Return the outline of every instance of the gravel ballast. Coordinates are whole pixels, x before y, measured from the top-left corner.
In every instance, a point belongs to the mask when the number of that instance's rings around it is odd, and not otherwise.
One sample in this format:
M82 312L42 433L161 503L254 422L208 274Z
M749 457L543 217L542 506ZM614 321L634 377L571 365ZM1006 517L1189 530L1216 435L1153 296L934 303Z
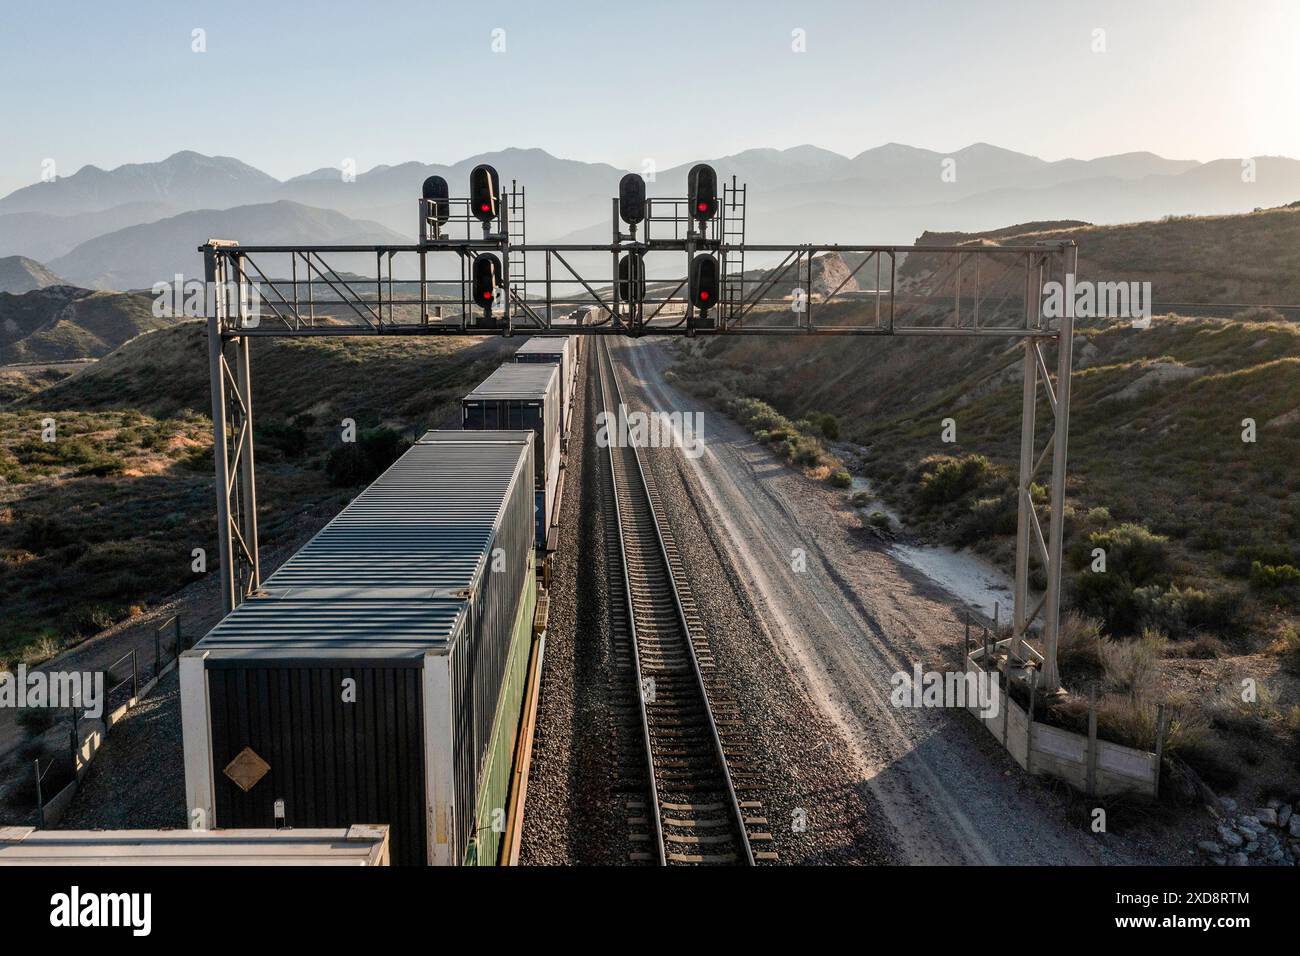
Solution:
M591 340L581 373L585 384L578 421L585 423L582 442L575 435L568 452L569 483L561 512L560 550L555 561L547 648L520 858L525 864L626 863L626 813L617 784L618 763L612 742L617 731L609 706L616 677L610 651L606 573L611 555L604 554L600 483L609 479L595 444L594 416L599 398L591 363L595 342ZM641 453L665 500L668 521L687 568L688 585L697 602L724 684L739 704L767 787L744 798L760 800L781 863L889 863L896 859L870 800L802 693L782 667L774 667L744 591L685 492L672 449L648 449ZM633 408L640 402L623 382Z

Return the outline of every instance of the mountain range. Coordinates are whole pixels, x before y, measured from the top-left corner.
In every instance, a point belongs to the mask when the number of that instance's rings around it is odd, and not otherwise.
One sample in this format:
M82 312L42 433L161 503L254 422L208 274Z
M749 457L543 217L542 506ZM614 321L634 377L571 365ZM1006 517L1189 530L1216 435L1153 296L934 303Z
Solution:
M184 151L155 163L128 164L108 171L89 165L66 177L21 188L0 199L0 255L21 255L43 262L73 283L96 288L139 288L198 270L197 246L211 235L249 242L316 243L395 243L415 240L415 198L426 175L441 174L462 194L469 170L482 161L497 166L505 183L516 180L527 188L526 238L533 242L608 242L610 234L609 209L623 171L613 166L559 158L539 149L511 149L469 157L450 166L414 162L379 166L346 178L339 169L325 167L281 181L239 160ZM1014 222L1071 218L1097 223L1120 223L1189 214L1223 214L1281 205L1300 198L1300 162L1288 158L1224 159L1204 163L1136 152L1085 160L1048 161L981 142L949 154L890 142L850 157L813 146L750 150L709 160L723 181L747 182L746 240L761 242L909 243L923 231L980 231ZM655 171L646 188L650 196L682 195L689 163Z

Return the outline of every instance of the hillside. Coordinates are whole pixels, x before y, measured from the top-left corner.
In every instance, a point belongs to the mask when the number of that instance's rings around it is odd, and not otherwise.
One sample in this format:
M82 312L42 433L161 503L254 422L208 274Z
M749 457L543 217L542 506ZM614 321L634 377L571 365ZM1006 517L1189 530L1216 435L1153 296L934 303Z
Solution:
M21 294L34 290L56 285L67 285L65 281L37 261L23 256L0 257L0 293Z
M1121 657L1140 668L1141 700L1174 703L1194 736L1185 754L1212 785L1230 788L1245 774L1272 781L1295 780L1300 761L1300 482L1300 326L1266 310L1253 308L1231 319L1158 315L1146 331L1114 319L1080 322L1075 341L1066 538L1066 608L1071 611L1062 660L1064 679L1077 690L1104 673L1110 688ZM718 339L681 345L673 374L680 384L746 418L771 421L752 400L767 402L790 420L758 436L799 460L800 449L819 438L872 487L859 511L866 531L891 536L882 506L900 514L907 534L928 542L970 547L1010 571L1014 549L1022 351L1004 340L763 338ZM1076 238L1084 278L1153 280L1157 299L1295 302L1297 210L1276 210L1242 216L1037 231L1032 236ZM1142 739L1127 692L1104 698L1103 726L1129 740ZM1245 674L1261 682L1261 707L1244 709L1229 690ZM1010 229L998 237L926 234L924 242L1011 242L1025 237ZM1108 552L1107 574L1095 574L1089 564L1097 546ZM913 281L923 282L929 264L920 255L909 261ZM1061 721L1077 719L1078 696L1062 704ZM824 307L822 318L851 317L852 306ZM955 420L956 441L944 443L942 421ZM1243 441L1244 419L1254 421L1255 441ZM1037 420L1048 423L1051 412L1040 398Z
M1300 207L1292 205L1241 215L1172 217L1156 221L1117 225L1057 224L1038 223L987 232L925 232L915 241L919 244L991 243L1009 245L1042 241L1073 240L1079 244L1078 277L1098 281L1150 281L1156 302L1200 302L1300 304ZM919 277L927 267L924 257L915 256L900 268L901 278Z
M1281 470L1300 457L1300 393L1291 377L1300 357L1300 326L1260 308L1231 320L1162 316L1143 332L1122 321L1079 321L1075 347L1075 404L1071 435L1071 472L1085 504L1109 507L1117 518L1143 520L1159 532L1182 535L1213 511L1229 551L1254 533L1283 546L1289 533L1286 521L1262 528L1253 502L1271 499ZM927 455L975 453L1012 464L1018 441L1020 360L1019 348L1000 339L954 341L923 338L799 339L734 338L714 340L696 349L723 369L692 380L704 367L695 359L678 370L685 379L768 401L795 419L813 411L835 413L845 437L870 449L866 466L888 481L905 482L910 468ZM1278 209L1240 216L1181 219L1116 226L1073 226L976 234L924 233L917 243L1005 243L1070 237L1079 243L1079 275L1096 280L1152 281L1156 301L1293 302L1300 300L1300 209ZM1212 480L1177 487L1201 469L1208 455L1221 455L1224 468L1242 454L1256 455L1256 465L1245 470L1245 460ZM901 278L923 287L935 261L916 253L900 269ZM1245 447L1239 438L1240 418L1254 416L1269 440ZM959 421L957 446L940 444L937 421L952 414ZM1142 454L1114 442L1115 430L1146 434ZM854 305L823 306L822 321L851 317ZM1245 483L1239 493L1227 494L1218 479ZM1211 448L1208 429L1223 429Z
M489 363L492 356L509 352L510 340L465 338L405 338L399 341L374 337L332 338L267 338L253 341L252 366L258 422L304 415L326 422L334 416L376 421L423 422L443 401L420 370L434 358L452 354L464 361ZM22 407L50 410L105 411L135 409L156 417L175 417L189 409L206 412L210 405L206 322L186 321L162 332L130 342L82 372L26 398Z
M0 412L0 591L6 595L6 614L0 624L0 662L43 658L193 581L191 549L202 546L215 562L206 330L201 321L191 321L132 340L100 362ZM353 418L362 434L383 424L406 436L456 416L460 397L500 362L514 341L437 338L418 339L262 340L254 346L252 371L255 384L259 510L264 546L281 544L304 512L323 506L328 516L353 493L348 483L331 481L330 463L340 446L338 429L343 418ZM58 442L41 442L42 421L51 416L58 423Z
M64 285L54 285L15 295L0 291L0 365L12 363L48 363L103 356L141 333L171 325L173 320L154 317L152 307L152 298L143 294L96 292Z

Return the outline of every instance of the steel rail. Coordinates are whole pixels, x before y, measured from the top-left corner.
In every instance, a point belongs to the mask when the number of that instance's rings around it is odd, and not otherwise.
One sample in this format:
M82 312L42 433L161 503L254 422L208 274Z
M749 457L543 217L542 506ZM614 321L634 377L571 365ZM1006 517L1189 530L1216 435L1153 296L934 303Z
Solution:
M648 793L653 805L653 817L658 865L667 865L659 805L649 717L646 705L639 645L637 638L636 615L630 570L627 565L627 545L623 530L623 515L618 492L618 484L614 442L610 442L607 447L615 522L623 571L624 593L628 617L634 669L634 691L638 704L646 760ZM610 384L613 369L607 374L606 361L597 360L602 402L605 411L609 412ZM609 358L601 351L603 360Z
M745 821L693 642L689 623L683 605L651 490L635 443L629 443L632 479L643 494L669 591L672 597L673 607L699 700L735 836L744 864L752 866L755 862ZM622 554L631 628L636 687L647 750L650 792L654 802L655 826L660 863L666 862L666 842L663 832L664 809L660 797L652 749L653 741L650 729L650 716L646 707L638 631L631 587L632 574L622 528L623 512L618 497L619 480L615 452L616 440L611 440L608 447ZM608 382L609 391L602 384L602 396L608 413L610 392L617 403L614 410L627 407L606 341L597 346L602 356L602 378Z

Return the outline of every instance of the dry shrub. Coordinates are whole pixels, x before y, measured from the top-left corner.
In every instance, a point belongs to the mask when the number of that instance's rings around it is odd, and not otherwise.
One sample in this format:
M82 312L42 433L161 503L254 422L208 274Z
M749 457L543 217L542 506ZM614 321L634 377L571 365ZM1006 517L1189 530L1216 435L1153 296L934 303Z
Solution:
M1223 643L1217 636L1206 633L1202 633L1189 640L1174 642L1169 646L1169 656L1174 657L1207 660L1219 658L1227 653L1227 649Z
M21 657L21 662L31 666L35 666L45 662L57 654L60 648L57 640L49 635L42 635L39 639L25 649Z
M1300 630L1288 623L1279 629L1274 640L1269 646L1269 650L1273 653L1293 664L1300 664Z
M1292 705L1286 713L1284 719L1285 726L1289 732L1296 735L1300 735L1300 704Z
M1222 732L1223 726L1215 717L1214 709L1225 705L1221 702L1213 699L1195 704L1187 703L1175 709L1170 728L1166 750L1172 750L1212 789L1218 792L1230 790L1238 784L1242 773L1238 757L1238 743L1228 734Z
M1087 734L1089 696L1066 691L1053 703L1049 705L1050 723L1078 733Z
M1285 717L1277 705L1275 694L1270 686L1259 680L1255 686L1256 700L1246 701L1242 699L1242 681L1235 677L1221 684L1219 688L1203 705L1203 711L1212 726L1222 731L1254 741L1262 740L1274 733L1277 723Z
M1158 679L1158 663L1165 653L1168 642L1164 634L1145 629L1141 637L1125 641L1105 641L1101 647L1101 656L1106 685L1109 690L1126 693L1133 698L1141 698L1153 689Z
M1154 750L1156 741L1156 708L1127 696L1119 694L1107 694L1097 700L1097 712L1098 736L1103 739L1139 749Z
M1154 751L1156 747L1159 711L1157 705L1120 694L1107 694L1097 701L1098 734L1101 738L1140 749ZM1194 751L1204 746L1209 736L1209 721L1199 708L1192 706L1167 706L1163 754L1167 756Z
M1165 744L1165 753L1183 756L1201 749L1212 739L1209 720L1200 708L1189 704L1184 704L1167 711L1169 718L1167 722Z
M1060 620L1058 635L1058 665L1073 676L1093 676L1100 673L1103 667L1103 639L1101 634L1102 624L1100 619L1075 611L1068 611Z

